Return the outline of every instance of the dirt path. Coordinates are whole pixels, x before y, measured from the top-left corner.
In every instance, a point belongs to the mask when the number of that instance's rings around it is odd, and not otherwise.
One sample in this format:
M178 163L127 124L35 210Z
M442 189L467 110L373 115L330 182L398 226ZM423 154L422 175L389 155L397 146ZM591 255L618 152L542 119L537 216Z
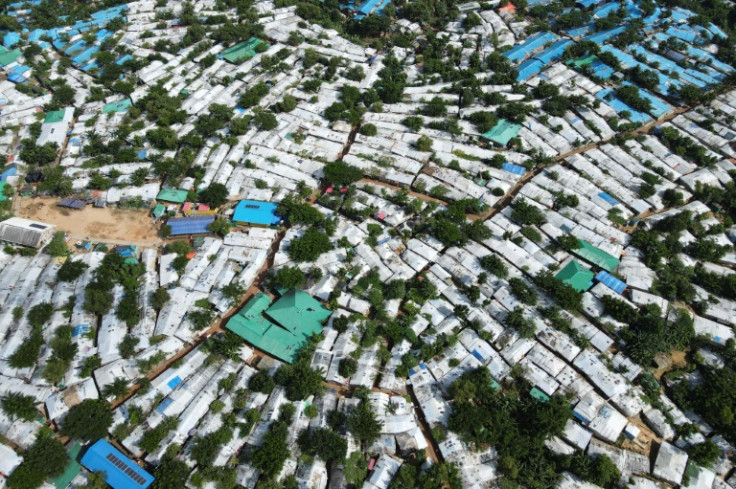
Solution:
M67 232L75 240L87 240L118 244L135 244L141 246L157 245L160 241L158 226L150 215L150 210L143 210L108 208L96 208L89 205L79 210L63 208L57 205L60 199L47 197L27 198L18 196L14 200L13 211L17 216L57 226L58 230Z

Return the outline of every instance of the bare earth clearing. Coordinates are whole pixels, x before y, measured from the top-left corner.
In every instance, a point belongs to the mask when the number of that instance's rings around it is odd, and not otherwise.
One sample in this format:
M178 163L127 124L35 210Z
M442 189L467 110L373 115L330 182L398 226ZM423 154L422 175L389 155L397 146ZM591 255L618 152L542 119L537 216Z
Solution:
M59 230L69 232L73 240L83 240L101 241L119 244L154 244L158 242L158 226L154 224L149 210L125 210L114 208L95 208L89 205L81 210L66 209L57 206L59 198L28 198L16 197L14 205L14 211L17 216L42 222L56 225Z

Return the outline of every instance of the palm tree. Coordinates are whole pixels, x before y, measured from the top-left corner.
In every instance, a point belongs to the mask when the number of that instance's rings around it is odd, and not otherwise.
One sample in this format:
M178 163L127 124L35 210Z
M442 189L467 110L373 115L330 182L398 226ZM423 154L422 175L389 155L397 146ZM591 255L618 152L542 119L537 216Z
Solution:
M104 386L102 392L104 397L114 397L115 399L119 399L127 394L129 389L128 381L122 378L117 378L110 384Z

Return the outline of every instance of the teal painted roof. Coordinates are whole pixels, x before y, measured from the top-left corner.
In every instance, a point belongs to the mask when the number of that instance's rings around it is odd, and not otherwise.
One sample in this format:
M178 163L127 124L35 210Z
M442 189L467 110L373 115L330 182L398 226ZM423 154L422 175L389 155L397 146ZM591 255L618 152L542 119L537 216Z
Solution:
M516 137L521 128L521 125L512 123L504 119L500 119L492 129L482 135L483 138L502 146L506 146L510 140Z

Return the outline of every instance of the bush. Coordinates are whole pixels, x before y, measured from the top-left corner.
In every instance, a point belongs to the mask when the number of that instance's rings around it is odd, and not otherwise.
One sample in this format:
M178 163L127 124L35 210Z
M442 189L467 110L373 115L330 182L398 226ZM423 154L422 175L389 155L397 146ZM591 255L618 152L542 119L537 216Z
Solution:
M429 137L422 135L415 141L414 145L417 150L424 152L428 152L432 150L433 142Z
M72 282L81 276L88 267L83 261L67 259L58 270L57 275L57 280L63 282Z
M65 240L66 236L62 230L58 232L54 233L53 238L49 242L44 249L45 253L46 253L52 256L64 256L68 254L69 250L66 244Z
M360 132L362 135L369 136L375 136L377 133L377 129L375 125L370 123L366 123L361 126Z

